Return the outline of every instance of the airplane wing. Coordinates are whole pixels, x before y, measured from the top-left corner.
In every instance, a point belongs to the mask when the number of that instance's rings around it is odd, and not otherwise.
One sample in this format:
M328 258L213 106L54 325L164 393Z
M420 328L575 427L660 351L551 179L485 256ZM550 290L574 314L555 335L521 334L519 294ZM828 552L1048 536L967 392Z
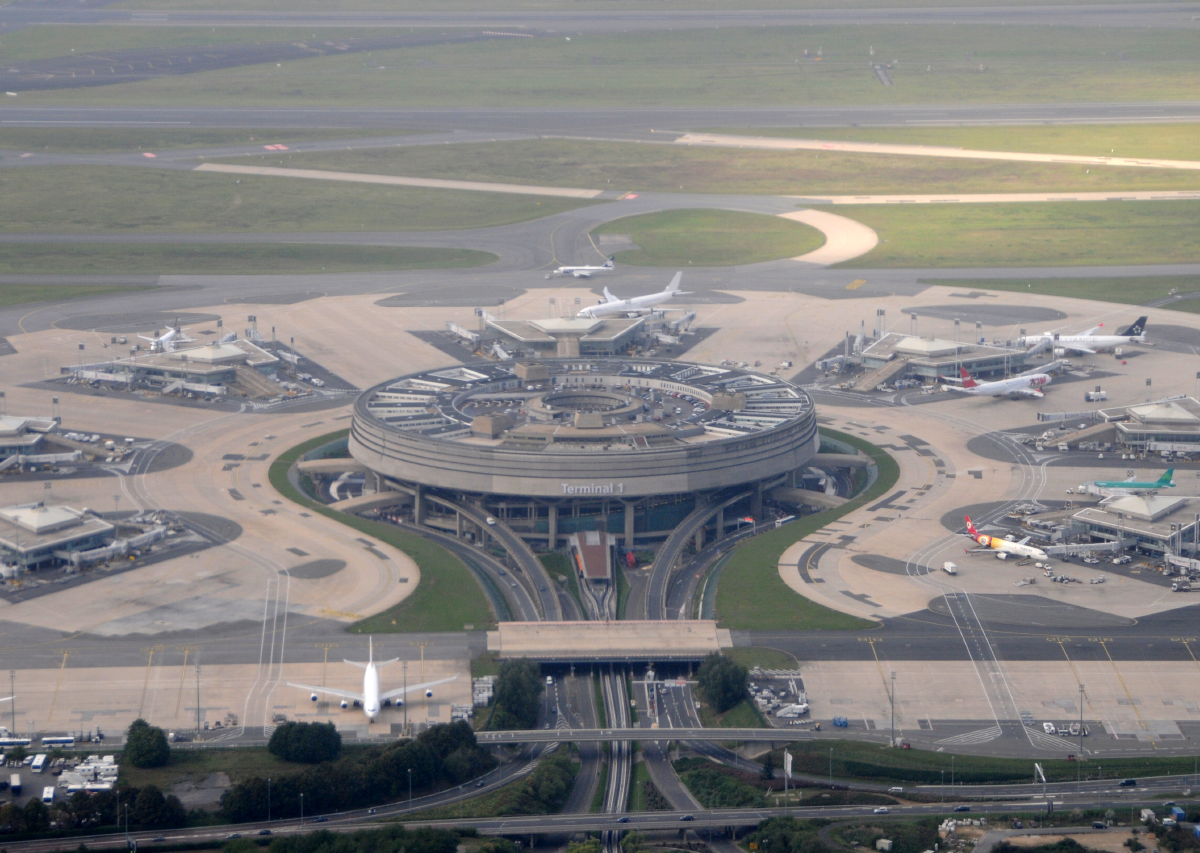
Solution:
M1089 336L1094 335L1102 329L1103 325L1104 324L1100 324L1089 329L1081 333L1080 332L1080 336Z
M1097 351L1088 347L1077 344L1062 343L1058 343L1057 346L1070 351L1085 354L1096 354Z
M158 338L139 335L137 335L138 338L149 341L153 342L158 340Z
M965 394L975 394L976 392L972 389L963 388L963 387L946 383L943 387L947 390Z
M394 698L401 697L408 692L423 690L435 686L451 682L456 680L458 675L452 677L435 681L401 687L385 692L380 695L380 700L389 700Z
M358 692L333 689L293 683L287 682L287 686L308 690L314 693L330 695L340 698L362 702L364 701L364 696Z
M1044 393L1040 390L1031 388L1026 388L1022 389L1018 389L1011 393L1018 395L1028 396L1040 399L1044 397Z

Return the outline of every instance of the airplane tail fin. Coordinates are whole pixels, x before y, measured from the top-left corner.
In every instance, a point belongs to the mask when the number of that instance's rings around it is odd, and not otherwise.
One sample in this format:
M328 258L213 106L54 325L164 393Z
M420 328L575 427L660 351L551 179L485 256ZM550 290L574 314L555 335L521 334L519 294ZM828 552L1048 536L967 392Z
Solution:
M373 663L373 636L369 636L369 658L368 663Z
M1147 316L1141 316L1127 329L1122 334L1135 336L1144 334L1145 328L1148 318Z
M962 381L962 387L967 388L976 387L978 384L971 376L969 372L964 368L960 368L960 374Z
M612 294L607 287L603 287L603 295L605 298L606 302L611 303L619 302L620 300Z
M610 256L606 262L603 266L603 268L608 269L614 269L614 256Z
M682 275L682 271L678 271L675 275L664 292L671 293L675 293L679 291Z
M1173 485L1173 473L1174 469L1170 467L1160 478L1158 482L1160 485L1167 486Z
M978 532L974 526L969 516L964 516L966 523L967 529L972 536L978 535Z

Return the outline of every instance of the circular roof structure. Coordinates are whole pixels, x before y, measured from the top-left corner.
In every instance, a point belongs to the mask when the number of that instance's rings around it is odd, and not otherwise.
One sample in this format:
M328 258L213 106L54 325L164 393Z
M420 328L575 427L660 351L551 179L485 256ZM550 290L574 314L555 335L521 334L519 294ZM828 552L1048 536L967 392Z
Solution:
M477 363L412 374L384 382L364 392L356 402L350 440L350 453L371 470L398 481L466 492L534 497L564 497L595 495L632 497L716 489L765 479L806 464L818 448L815 407L807 392L779 378L739 368L672 361L599 357L543 360L523 363Z

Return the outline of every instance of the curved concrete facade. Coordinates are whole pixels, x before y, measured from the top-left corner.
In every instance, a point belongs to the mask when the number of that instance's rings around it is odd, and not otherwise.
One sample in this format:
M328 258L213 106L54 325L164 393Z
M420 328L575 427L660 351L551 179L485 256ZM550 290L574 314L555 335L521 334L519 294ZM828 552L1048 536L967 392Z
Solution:
M630 498L713 490L770 479L808 464L819 448L815 409L806 392L781 380L742 370L676 362L611 359L572 359L537 362L539 380L520 379L512 367L490 363L399 377L365 391L356 402L349 446L354 458L384 478L433 488L480 494L560 499L596 497ZM584 429L566 420L514 422L522 417L521 401L565 388L586 394L589 387L601 392L618 389L645 401L642 414L613 417ZM480 434L478 413L499 406L519 413L510 425L499 434Z

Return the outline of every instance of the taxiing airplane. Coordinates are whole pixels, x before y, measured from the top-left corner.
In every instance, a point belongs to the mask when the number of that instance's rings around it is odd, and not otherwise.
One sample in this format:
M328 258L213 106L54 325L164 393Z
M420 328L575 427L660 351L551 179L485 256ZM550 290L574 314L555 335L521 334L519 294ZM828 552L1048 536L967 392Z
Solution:
M1144 343L1147 317L1141 316L1123 332L1117 335L1100 335L1096 333L1102 329L1103 323L1077 335L1063 335L1055 333L1045 333L1038 335L1028 335L1018 341L1019 346L1029 347L1036 351L1053 348L1056 356L1065 355L1067 351L1085 354L1094 354L1101 350L1110 349L1130 343Z
M180 327L177 318L175 326L160 336L155 337L137 336L150 342L149 351L154 352L160 352L173 351L178 343L194 342L194 340L183 335L183 331Z
M360 705L369 722L373 722L383 706L389 705L394 698L397 706L403 705L404 695L408 692L424 689L426 698L431 698L433 694L432 687L456 680L457 676L430 682L406 686L381 693L378 667L397 662L398 658L376 663L373 659L373 638L369 638L369 661L365 663L344 660L348 665L364 668L362 693L319 687L288 682L288 686L312 691L311 701L316 702L322 693L340 698L341 708L347 709L351 702Z
M616 316L643 314L648 313L656 306L670 301L677 296L691 295L690 293L679 291L682 274L680 270L664 290L658 293L624 299L620 299L609 292L606 286L603 291L605 301L582 309L578 316L593 319Z
M979 396L1027 396L1039 398L1043 397L1042 387L1051 383L1051 376L1043 372L1032 372L1001 380L981 383L972 378L966 368L960 368L961 385L947 384L943 387L955 392ZM940 379L947 380L943 375Z
M604 265L596 266L561 266L553 271L551 275L558 276L571 276L577 278L589 278L596 274L610 272L614 271L614 259L610 256Z
M1173 468L1169 469L1156 481L1136 481L1131 477L1124 481L1094 481L1094 486L1100 489L1111 490L1116 494L1151 493L1166 488L1173 488L1177 485L1173 482Z
M966 525L969 534L972 539L985 549L994 550L998 559L1006 559L1009 555L1032 558L1043 560L1048 559L1047 554L1041 549L1027 544L1032 537L1026 537L1019 541L1011 541L998 537L980 534L974 526L969 516L965 516Z

